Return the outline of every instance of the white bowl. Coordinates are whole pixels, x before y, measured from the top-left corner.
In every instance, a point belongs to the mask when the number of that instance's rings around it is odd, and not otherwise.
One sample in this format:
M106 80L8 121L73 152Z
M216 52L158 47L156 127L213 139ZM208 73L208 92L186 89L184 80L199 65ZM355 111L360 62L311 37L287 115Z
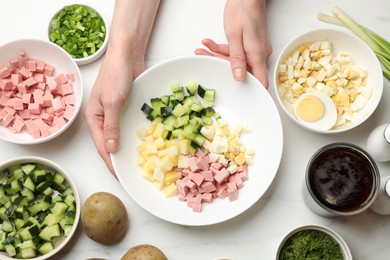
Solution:
M295 234L302 231L309 230L315 230L320 231L327 234L328 235L332 238L339 244L343 257L344 260L353 260L352 255L348 246L341 236L331 229L325 226L314 224L312 225L304 225L296 228L286 234L280 244L277 250L276 258L274 259L279 260L280 258L280 254L283 247L287 240Z
M277 60L274 73L274 85L277 98L280 105L289 118L302 127L308 130L319 133L327 134L343 132L354 128L361 124L369 118L378 106L383 92L383 77L380 64L374 53L365 42L353 34L344 30L328 29L320 29L309 31L297 36L286 45L281 52ZM324 41L327 40L332 44L334 56L341 53L348 53L352 59L352 63L363 69L368 70L368 75L366 81L366 85L372 87L372 94L364 108L359 111L359 116L350 124L332 128L328 130L319 129L306 125L299 120L294 112L293 105L284 98L279 91L279 65L283 64L295 51L296 49L304 44L312 43L318 41Z
M68 243L76 232L79 221L80 220L81 202L78 190L76 186L69 173L68 173L60 166L54 162L47 159L41 157L31 156L22 156L20 157L16 157L0 163L0 172L10 167L19 165L27 163L35 163L44 167L48 170L56 171L60 172L67 182L73 191L73 195L75 199L76 207L76 213L74 222L72 227L69 233L53 250L46 254L29 259L36 260L43 260L52 257L62 250ZM0 258L5 260L9 260L20 259L15 257L11 258L5 252L0 252Z
M73 88L73 94L75 98L74 110L73 114L69 119L65 125L55 132L47 136L35 138L25 131L18 133L14 133L5 127L0 126L0 138L13 143L29 145L46 142L58 136L66 130L73 122L77 116L81 107L83 96L83 85L81 75L79 68L73 59L69 55L68 53L58 46L50 42L36 39L19 39L0 46L0 66L7 64L12 59L18 58L18 56L21 51L25 51L29 58L43 61L55 67L54 76L56 76L61 73L74 72L74 81L72 82ZM3 110L1 107L0 111Z
M77 64L78 65L85 65L91 63L95 61L103 55L107 47L109 36L109 26L108 21L102 13L94 7L84 4L77 4L88 8L89 8L95 11L99 14L103 21L105 26L106 31L105 34L105 39L102 46L94 53L91 55L87 57L83 58L73 58ZM63 6L61 9L57 11L53 17L51 19L49 23L48 30L48 38L50 42L50 39L51 25L52 20L56 18L63 8Z

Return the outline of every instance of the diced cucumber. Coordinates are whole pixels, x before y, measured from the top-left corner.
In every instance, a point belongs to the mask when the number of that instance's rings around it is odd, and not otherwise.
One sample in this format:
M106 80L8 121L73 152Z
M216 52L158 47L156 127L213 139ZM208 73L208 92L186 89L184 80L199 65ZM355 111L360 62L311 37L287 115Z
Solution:
M10 220L7 219L3 220L3 221L1 230L5 232L12 232L14 229L13 223Z
M34 169L33 175L33 179L34 183L40 183L46 180L46 175L47 175L45 170L41 169L36 169L35 171Z
M187 92L191 95L195 95L197 93L198 85L196 82L191 82L186 86Z
M170 97L169 95L165 95L161 97L161 100L163 103L164 104L167 106L169 105Z
M21 169L22 169L24 173L28 175L36 169L36 164L28 163L27 164L21 165Z
M5 190L7 194L15 194L20 191L22 190L23 184L20 179L15 179L8 183L4 184L4 190Z
M32 258L43 254L49 252L54 249L53 241L62 241L63 237L68 235L72 228L76 214L76 202L73 191L62 174L54 171L45 166L34 163L24 163L26 164L12 166L0 172L1 183L0 188L0 251L6 252L10 257L25 258Z
M31 191L35 191L35 185L33 181L30 177L31 176L27 176L23 184L24 186L25 187L31 190Z
M54 248L51 242L47 242L43 243L38 249L38 252L43 255L48 253L52 251L53 249L54 251Z
M5 250L10 257L12 257L16 255L16 251L15 247L11 244L7 244L6 246L5 244Z
M24 245L25 242L23 242L22 246L26 248L21 248L20 254L18 254L21 258L26 259L27 259L31 258L36 257L37 253L36 255L35 244L33 249L33 247L29 247L27 243L27 245Z
M39 233L39 237L46 241L52 241L50 240L54 237L60 236L61 234L60 228L59 224L56 224L52 226L47 226L43 228L41 232Z
M65 178L65 177L58 172L55 172L54 176L53 177L53 182L57 184L62 184L64 182Z
M141 108L141 109L146 115L150 115L153 111L153 108L148 105L149 104L144 103Z

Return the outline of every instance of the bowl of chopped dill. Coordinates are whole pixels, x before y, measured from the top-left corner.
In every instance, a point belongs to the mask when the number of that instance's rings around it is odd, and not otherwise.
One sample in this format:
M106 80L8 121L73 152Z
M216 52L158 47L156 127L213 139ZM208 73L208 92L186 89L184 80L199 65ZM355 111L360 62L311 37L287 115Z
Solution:
M279 245L277 252L276 260L312 259L333 260L352 260L352 255L348 246L341 236L331 229L327 227L319 225L305 225L296 228L289 232L287 234Z

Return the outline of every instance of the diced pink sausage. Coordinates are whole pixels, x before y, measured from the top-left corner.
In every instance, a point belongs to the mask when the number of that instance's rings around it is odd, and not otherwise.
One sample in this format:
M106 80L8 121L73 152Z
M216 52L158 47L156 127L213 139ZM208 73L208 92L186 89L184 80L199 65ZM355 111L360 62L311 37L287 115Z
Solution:
M16 86L21 82L22 82L22 76L19 74L12 74L11 76L11 80L12 84Z
M12 90L13 86L11 78L3 78L5 79L0 79L0 89L5 90L5 91Z
M7 67L9 66L4 65L2 66L0 66L0 78L5 78L10 76L11 74L11 70Z

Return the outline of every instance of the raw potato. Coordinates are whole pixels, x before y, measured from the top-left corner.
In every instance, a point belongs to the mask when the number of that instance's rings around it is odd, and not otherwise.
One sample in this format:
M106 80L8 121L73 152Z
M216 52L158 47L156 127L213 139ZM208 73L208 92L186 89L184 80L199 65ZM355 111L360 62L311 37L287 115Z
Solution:
M142 245L138 245L131 248L122 256L121 260L166 260L168 259L162 251L158 248L152 245L148 244L140 244Z
M114 244L123 238L127 230L128 224L128 217L126 209L121 200L113 194L105 192L97 192L88 197L81 210L81 220L83 229L87 236L93 240L102 244Z

